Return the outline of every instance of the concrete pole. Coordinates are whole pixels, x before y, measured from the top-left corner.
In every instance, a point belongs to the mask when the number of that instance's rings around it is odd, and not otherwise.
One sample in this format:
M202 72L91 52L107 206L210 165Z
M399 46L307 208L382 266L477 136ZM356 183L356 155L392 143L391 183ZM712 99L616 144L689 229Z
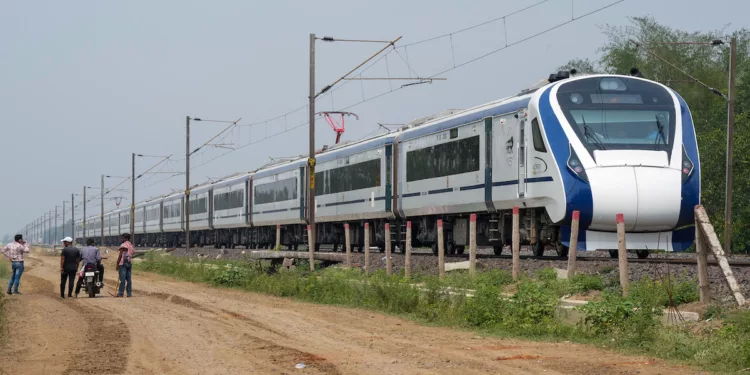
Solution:
M392 262L391 253L390 228L389 223L385 223L385 242L386 264L386 271L388 276L392 275Z
M520 244L519 221L519 208L514 205L512 213L512 276L514 281L518 280L520 272Z
M347 268L351 268L352 264L351 247L350 236L350 230L349 225L347 222L345 225L344 223L345 235L345 240L346 262L346 266Z
M190 179L190 122L191 118L188 116L186 116L186 169L185 204L185 237L186 249L190 249ZM134 213L131 218L131 222L134 223L135 219Z
M445 252L444 241L443 226L443 222L440 218L437 222L437 231L438 251L438 255L439 277L442 278L445 276Z
M311 225L307 225L308 237L309 256L310 270L310 271L314 271L314 251L313 253L314 247L314 243L311 234L312 228L311 230Z
M57 210L58 206L56 204L55 208L54 215L54 232L53 249L56 249L56 245L58 240L57 225L57 218L58 214Z
M65 212L66 214L65 205L65 201L63 201L62 206L62 237L65 237L65 225L66 227L65 220L65 216L66 218Z
M476 223L476 214L470 214L470 221L469 256L469 272L471 276L476 276L476 259L477 247L476 238L477 234Z
M577 246L579 226L579 222L580 212L576 210L572 214L571 232L570 239L570 243L568 255L568 278L571 278L575 275L577 267L576 260L577 262Z
M71 227L72 231L71 231L74 242L76 240L75 223L74 216L75 218L75 214L74 195L76 195L72 193L71 196Z
M309 38L310 46L309 87L309 153L308 168L309 172L308 197L308 225L310 226L309 235L309 242L313 244L309 249L311 261L312 261L316 240L315 207L316 209L315 188L315 98L315 43L316 39L315 34L310 34Z
M623 214L617 214L616 216L618 240L618 254L619 266L620 280L623 296L627 296L629 285L629 274L627 256L627 251L625 233L624 218Z
M407 221L406 226L405 252L405 264L404 275L406 278L410 278L411 258L412 246L411 242L412 232L411 221Z
M87 188L85 185L83 188L83 240L85 245L87 241L86 224L87 220L86 211L87 200L86 199L86 192Z
M134 222L133 218L135 209L135 153L132 153L131 160L131 198L130 221L130 227L131 243L136 243L134 231Z
M276 249L280 249L281 247L281 229L279 224L277 224L276 229L276 238L275 247Z
M730 46L730 56L728 100L727 140L726 169L725 200L725 228L724 249L727 254L731 254L732 222L732 205L733 193L732 189L733 181L733 156L734 134L734 119L735 115L734 111L735 97L736 64L737 48L737 40L732 36Z
M699 289L700 293L700 304L710 304L710 294L707 261L707 250L704 235L701 230L700 223L696 214L695 219L695 240L697 257Z
M370 240L369 223L365 222L367 223L364 223L364 242L365 252L364 250L365 256L365 273L369 275L370 269Z
M100 197L101 202L100 206L101 210L100 215L100 246L105 246L104 237L104 183L104 175L101 175L101 190Z

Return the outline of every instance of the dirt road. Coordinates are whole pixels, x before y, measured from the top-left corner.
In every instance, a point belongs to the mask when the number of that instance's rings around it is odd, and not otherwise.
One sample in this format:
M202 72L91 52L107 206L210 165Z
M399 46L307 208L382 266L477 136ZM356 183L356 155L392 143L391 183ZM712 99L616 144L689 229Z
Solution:
M250 293L218 289L173 280L158 275L135 273L134 278L134 298L113 299L106 291L112 292L116 275L111 265L105 271L107 286L101 298L59 299L59 258L35 254L27 262L21 289L24 295L8 297L9 341L0 351L0 374L371 374L676 374L697 373L693 370L642 357L628 357L568 343L555 344L484 338L468 332L422 326L402 319L355 309L315 305ZM305 369L294 368L299 363L305 363Z

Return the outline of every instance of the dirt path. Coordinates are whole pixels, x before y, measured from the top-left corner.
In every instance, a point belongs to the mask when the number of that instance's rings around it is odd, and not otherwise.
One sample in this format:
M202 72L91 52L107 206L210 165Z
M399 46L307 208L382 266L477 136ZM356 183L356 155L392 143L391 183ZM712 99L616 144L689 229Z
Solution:
M315 305L249 293L218 289L182 282L151 274L134 274L134 298L113 299L106 291L112 292L116 275L110 265L105 272L107 287L102 298L59 299L59 258L35 255L28 261L22 282L23 295L8 298L10 342L0 350L0 374L379 374L676 374L697 373L693 370L642 357L627 357L580 345L539 343L478 337L472 333L423 326L401 319L361 310ZM294 368L300 362L307 366L303 369Z

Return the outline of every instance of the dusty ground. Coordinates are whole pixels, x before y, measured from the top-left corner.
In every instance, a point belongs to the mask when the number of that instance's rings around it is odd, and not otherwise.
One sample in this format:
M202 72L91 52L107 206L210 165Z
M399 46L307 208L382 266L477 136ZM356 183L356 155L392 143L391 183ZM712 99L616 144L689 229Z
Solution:
M28 262L21 288L25 295L8 297L9 339L0 352L0 374L371 374L676 374L699 373L693 370L642 357L629 357L569 343L552 344L478 337L472 333L424 326L397 318L360 310L316 305L249 293L218 289L172 280L158 275L134 274L134 298L115 299L111 296L116 276L112 266L107 266L107 286L101 298L59 299L59 258L35 253ZM305 369L295 369L297 363L305 363Z

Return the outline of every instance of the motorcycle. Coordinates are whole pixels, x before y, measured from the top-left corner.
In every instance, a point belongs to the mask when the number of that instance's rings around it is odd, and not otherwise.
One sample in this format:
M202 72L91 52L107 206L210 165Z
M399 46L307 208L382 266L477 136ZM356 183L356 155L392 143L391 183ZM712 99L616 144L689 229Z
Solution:
M102 284L100 280L99 271L96 265L92 264L87 264L84 268L83 272L82 287L88 294L90 298L94 298L96 294L99 294L101 290Z

